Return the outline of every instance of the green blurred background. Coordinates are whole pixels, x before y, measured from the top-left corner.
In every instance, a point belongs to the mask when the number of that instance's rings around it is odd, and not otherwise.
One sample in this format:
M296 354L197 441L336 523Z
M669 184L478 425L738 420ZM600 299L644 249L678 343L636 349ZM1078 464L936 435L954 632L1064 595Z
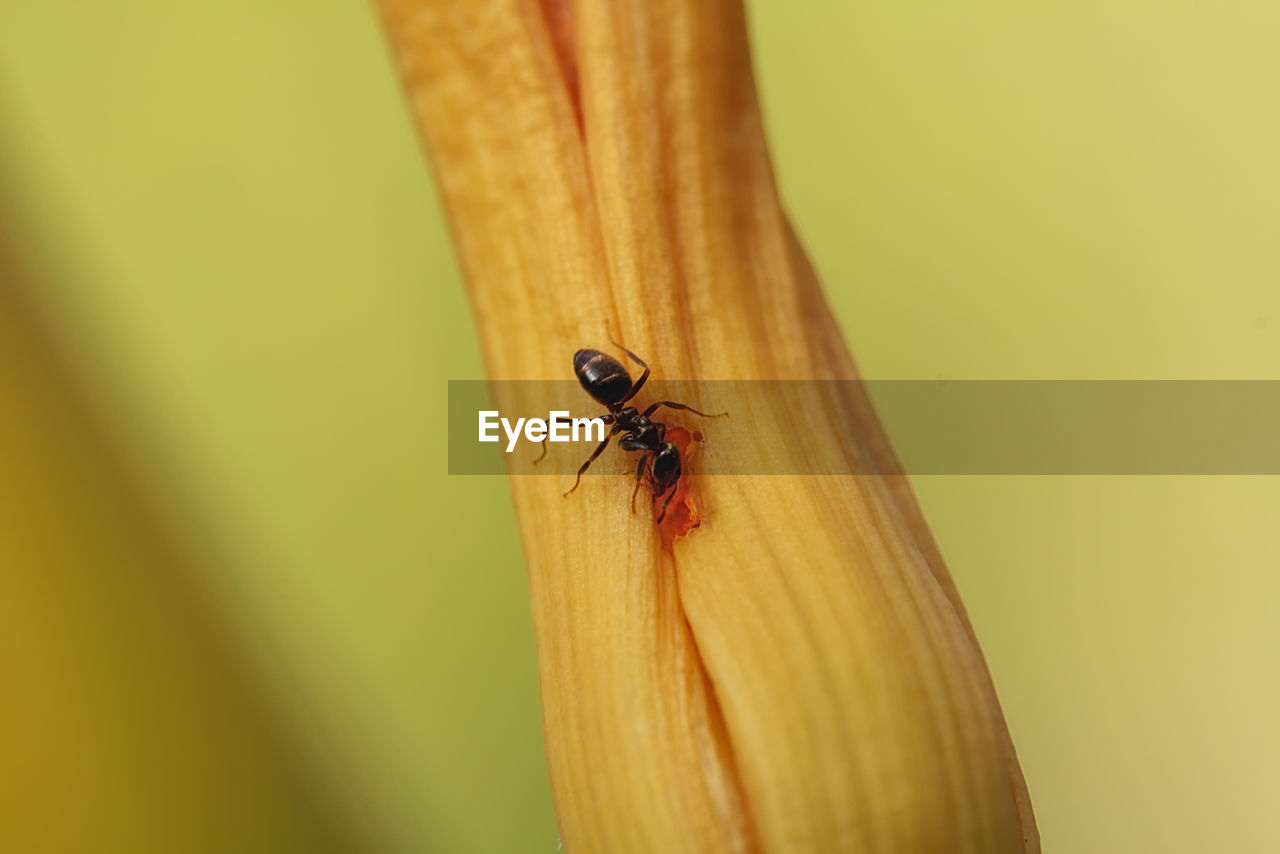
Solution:
M533 642L520 549L502 480L445 476L445 380L480 376L476 344L437 202L370 9L363 3L0 2L0 213L31 269L0 281L0 851L555 851L557 838L543 759ZM750 2L757 70L783 194L866 375L877 378L1280 378L1280 5L1251 2L924 3ZM1280 834L1280 528L1277 478L936 478L917 478L917 491L983 639L1050 852L1272 851Z

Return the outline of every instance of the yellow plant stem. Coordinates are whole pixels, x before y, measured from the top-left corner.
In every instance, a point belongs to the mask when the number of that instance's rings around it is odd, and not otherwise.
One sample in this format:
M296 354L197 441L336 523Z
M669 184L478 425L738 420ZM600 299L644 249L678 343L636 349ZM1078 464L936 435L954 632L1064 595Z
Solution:
M546 744L557 813L566 849L578 852L1010 852L1039 850L1026 792L986 667L953 585L866 399L852 387L815 407L780 416L774 430L728 438L716 423L699 424L715 453L743 459L794 454L799 472L805 436L847 436L848 476L693 476L703 525L666 551L650 514L628 512L632 480L624 477L589 477L567 502L555 477L511 477L510 485L525 548L540 664ZM742 8L730 0L640 0L609 2L378 0L384 24L443 195L491 379L567 379L576 348L606 345L610 333L654 363L656 379L854 379L856 371L777 197L755 93ZM514 388L498 408L537 413L546 404Z

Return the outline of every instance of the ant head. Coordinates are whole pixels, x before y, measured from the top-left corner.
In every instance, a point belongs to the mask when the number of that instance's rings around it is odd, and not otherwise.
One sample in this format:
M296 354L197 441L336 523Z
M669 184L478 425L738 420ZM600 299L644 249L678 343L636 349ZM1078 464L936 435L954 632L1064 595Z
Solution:
M678 480L681 474L682 464L680 453L677 447L671 441L663 441L654 456L651 465L652 478L661 491L667 489Z
M574 356L574 371L584 390L598 402L607 407L612 407L628 395L632 387L632 381L625 367L614 357L597 350L584 348L577 351Z

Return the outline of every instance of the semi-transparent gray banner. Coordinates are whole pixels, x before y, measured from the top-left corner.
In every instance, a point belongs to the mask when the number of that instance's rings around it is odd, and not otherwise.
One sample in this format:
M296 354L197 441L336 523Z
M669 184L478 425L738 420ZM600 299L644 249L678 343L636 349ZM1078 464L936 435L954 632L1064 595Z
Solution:
M667 400L727 417L708 418L664 405L649 415L653 421L695 432L700 438L687 467L700 474L874 474L872 434L857 423L860 399L870 398L906 474L1083 475L1110 474L1280 474L1280 381L705 381L652 381L631 404L641 411ZM450 474L573 474L615 426L585 421L609 413L573 381L449 381L448 465ZM635 472L638 452L616 449L625 432L615 434L588 474ZM546 457L535 465L545 436L549 439Z

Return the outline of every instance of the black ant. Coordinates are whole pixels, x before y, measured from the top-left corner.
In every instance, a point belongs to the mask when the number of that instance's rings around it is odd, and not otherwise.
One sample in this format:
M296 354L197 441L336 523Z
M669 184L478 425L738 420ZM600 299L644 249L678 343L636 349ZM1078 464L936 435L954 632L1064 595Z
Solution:
M573 361L575 374L583 388L590 396L610 411L602 417L604 423L613 425L609 433L579 469L573 487L564 494L565 498L576 490L584 473L605 449L615 434L622 433L617 446L624 451L643 451L636 470L636 484L632 497L632 512L635 513L635 498L646 471L655 491L655 499L669 492L656 519L660 525L676 491L675 487L682 473L682 460L678 447L665 439L667 428L666 423L651 421L650 416L661 406L688 411L704 417L721 417L729 413L708 414L681 403L666 400L654 403L641 413L633 406L625 406L642 388L650 375L649 366L633 353L616 342L611 342L644 369L640 378L633 384L627 370L619 360L598 350L585 348L576 351ZM540 462L546 454L546 442L544 438L543 452L535 462Z

